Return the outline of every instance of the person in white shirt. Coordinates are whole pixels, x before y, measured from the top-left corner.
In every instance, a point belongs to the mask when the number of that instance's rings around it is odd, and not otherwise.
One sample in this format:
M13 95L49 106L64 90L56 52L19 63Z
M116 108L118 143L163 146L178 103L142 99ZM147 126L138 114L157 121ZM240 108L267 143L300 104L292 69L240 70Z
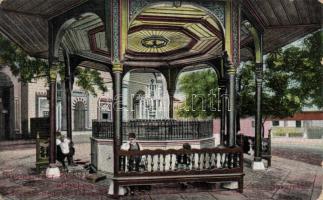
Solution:
M69 155L70 151L70 146L69 148L70 141L67 137L66 139L65 136L61 136L61 138L59 142L57 143L60 148L61 154L60 156L57 156L58 161L62 163L63 168L66 169L65 160Z

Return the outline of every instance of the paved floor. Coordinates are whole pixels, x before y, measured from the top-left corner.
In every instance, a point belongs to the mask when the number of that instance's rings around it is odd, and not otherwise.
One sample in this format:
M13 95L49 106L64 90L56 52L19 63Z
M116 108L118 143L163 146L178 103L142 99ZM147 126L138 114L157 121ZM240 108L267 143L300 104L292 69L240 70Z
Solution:
M225 190L220 188L219 184L197 185L189 185L186 190L181 190L178 184L171 184L159 186L153 186L152 190L139 192L134 196L126 196L121 199L141 199L172 200L178 199L197 200L204 200L215 199L219 200L260 199L269 199L314 200L318 199L322 192L323 176L323 169L318 162L320 158L318 153L323 149L319 147L323 142L319 141L317 146L311 141L274 140L273 149L274 154L273 158L272 167L264 171L252 171L247 162L245 169L245 185L243 194L233 191ZM31 148L7 148L0 151L0 199L111 199L107 195L107 187L109 184L109 179L93 184L85 180L86 171L80 166L74 168L72 172L65 174L62 178L55 180L49 180L45 178L43 174L37 176L34 171L35 150ZM78 143L76 146L76 157L84 160L89 159L90 149L90 143ZM294 142L303 144L296 144L297 148L289 145ZM315 147L308 148L310 145Z

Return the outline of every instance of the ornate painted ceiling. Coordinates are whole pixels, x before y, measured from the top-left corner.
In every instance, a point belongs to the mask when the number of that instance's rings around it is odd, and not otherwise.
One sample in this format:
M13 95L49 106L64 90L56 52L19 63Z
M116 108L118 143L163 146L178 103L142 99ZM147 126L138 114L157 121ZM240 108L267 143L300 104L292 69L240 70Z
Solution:
M223 34L217 20L204 11L189 5L182 5L181 7L177 7L166 5L160 5L147 8L140 13L130 25L128 35L128 48L126 52L126 58L133 61L164 61L171 62L180 59L193 59L198 56L205 55L213 56L219 54L222 50L222 42Z
M126 58L130 61L141 61L144 65L159 60L166 63L178 64L180 59L185 62L197 61L201 59L207 59L218 54L222 47L220 28L214 19L204 11L198 8L183 5L178 7L170 7L165 4L159 4L159 7L153 6L142 11L129 25L129 41ZM250 17L264 29L264 53L272 51L321 28L322 6L318 0L245 0L241 2L243 15L247 12L251 13ZM31 55L38 57L46 58L48 53L48 27L47 20L82 5L89 0L3 0L0 4L0 31ZM96 15L84 15L67 28L63 40L63 44L68 47L68 50L82 56L106 62L110 54L104 32L102 21ZM247 31L241 29L241 60L247 59L251 57L250 47L253 41Z
M108 49L106 45L103 27L103 23L101 19L97 15L91 14L87 14L75 21L66 29L62 39L62 45L71 53L86 56L96 56L96 57L108 55ZM60 55L63 53L61 48ZM60 56L60 59L63 59L63 56Z

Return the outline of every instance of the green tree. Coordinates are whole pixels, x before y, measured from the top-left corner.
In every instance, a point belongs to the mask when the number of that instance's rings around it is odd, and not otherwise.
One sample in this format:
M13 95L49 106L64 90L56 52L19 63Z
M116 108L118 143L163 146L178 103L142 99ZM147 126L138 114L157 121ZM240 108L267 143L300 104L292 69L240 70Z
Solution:
M20 81L26 83L30 82L35 79L42 78L49 78L49 67L46 59L35 58L30 56L15 44L10 41L0 34L0 67L7 65L15 76L19 76ZM107 91L107 88L99 72L98 71L85 68L85 69L78 67L75 72L75 77L78 78L76 82L78 86L85 90L90 92L92 95L96 96L96 87L103 92ZM65 72L63 64L59 66L59 73L64 80L64 74Z
M218 89L218 83L215 71L210 69L206 70L202 70L186 74L181 76L179 84L179 91L185 95L185 101L183 105L176 111L178 115L182 117L205 118L211 116L215 117L219 115L219 113L213 110L217 109L218 101L217 95Z
M291 116L295 113L300 111L306 105L315 105L322 109L323 105L323 71L321 63L323 53L322 42L322 30L307 37L299 45L289 46L275 51L267 55L266 64L263 76L263 82L262 111L265 119L268 117L284 117ZM184 104L178 111L179 116L186 117L199 117L204 118L208 116L216 116L220 113L209 110L207 106L205 111L201 110L192 112L187 108L194 107L200 109L200 101L192 101L190 97L195 93L205 97L210 93L210 90L217 91L217 84L211 81L215 74L213 73L200 71L184 75L179 81L180 91L184 93L186 97ZM249 61L243 64L237 76L241 88L239 92L240 96L240 116L252 116L256 113L255 90L255 64ZM212 81L216 82L216 78Z
M294 92L294 88L290 86L291 81L290 76L288 72L278 71L274 71L269 68L264 69L263 80L262 107L262 111L264 118L269 117L285 117L290 116L297 112L301 110L302 106L300 99ZM253 116L256 112L256 104L255 93L256 87L254 70L255 72L255 66L253 62L248 62L244 64L238 77L241 81L240 102L240 116Z

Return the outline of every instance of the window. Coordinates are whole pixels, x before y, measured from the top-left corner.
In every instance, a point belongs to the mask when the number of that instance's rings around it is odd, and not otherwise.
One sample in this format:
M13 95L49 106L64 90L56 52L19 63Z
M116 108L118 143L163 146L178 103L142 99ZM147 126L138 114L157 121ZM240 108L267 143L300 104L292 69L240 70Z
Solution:
M49 115L49 102L46 97L42 97L38 96L37 98L38 104L37 109L38 117L48 117Z
M252 121L252 127L255 127L255 121Z
M110 117L110 113L102 113L102 120L110 120L111 118Z
M296 127L301 127L302 125L301 126L301 121L296 121Z
M99 98L99 102L98 103L99 109L98 118L101 120L112 120L112 100L110 98L102 96L102 97Z
M272 126L279 126L279 121L272 121Z

